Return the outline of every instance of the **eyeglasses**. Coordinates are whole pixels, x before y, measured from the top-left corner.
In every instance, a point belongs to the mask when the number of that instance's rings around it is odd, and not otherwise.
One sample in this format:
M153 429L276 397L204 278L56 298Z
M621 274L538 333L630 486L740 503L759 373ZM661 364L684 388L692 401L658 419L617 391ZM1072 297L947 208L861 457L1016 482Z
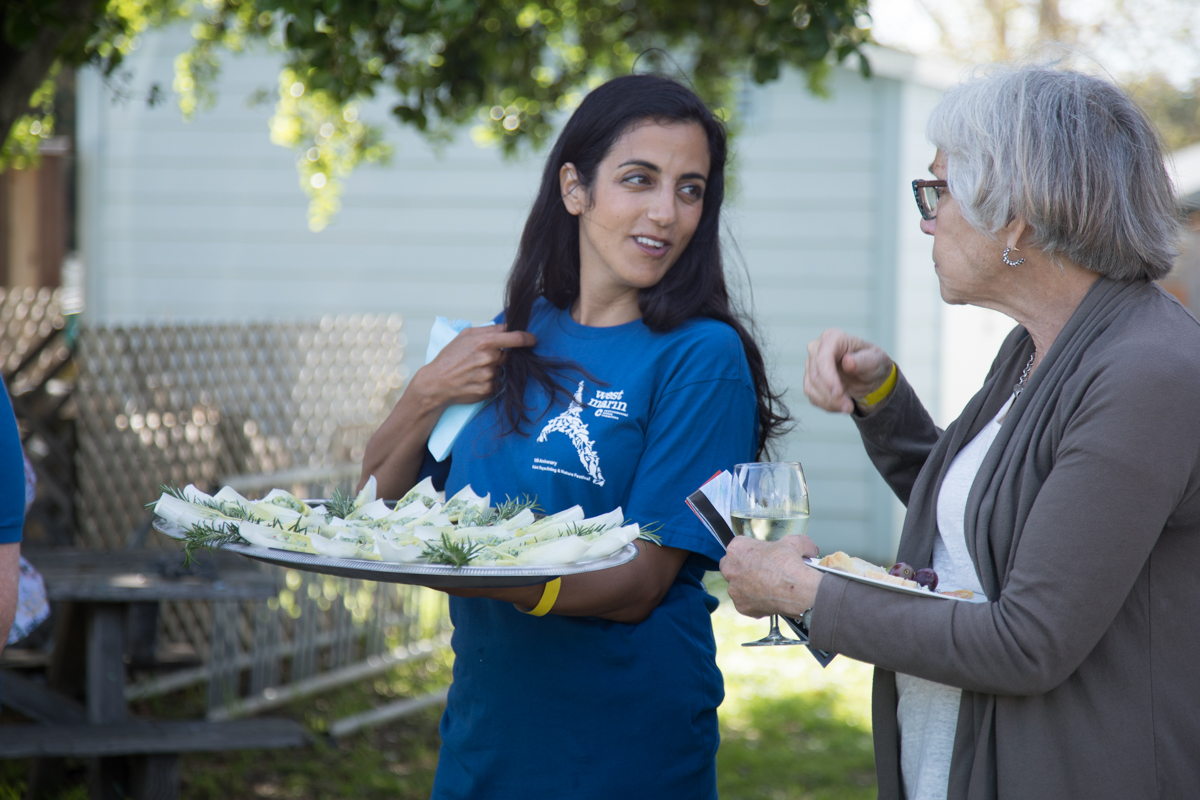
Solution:
M938 189L947 188L949 184L944 180L923 180L919 179L912 182L912 186L917 205L923 219L928 220L935 220L939 197Z

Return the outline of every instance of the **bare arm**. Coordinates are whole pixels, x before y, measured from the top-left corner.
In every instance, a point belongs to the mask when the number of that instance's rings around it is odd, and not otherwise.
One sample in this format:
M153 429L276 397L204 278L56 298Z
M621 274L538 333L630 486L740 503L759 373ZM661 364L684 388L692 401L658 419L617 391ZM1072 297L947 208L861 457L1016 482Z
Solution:
M6 544L0 544L0 653L3 650L15 617L18 594L20 543L15 542Z
M368 442L365 452L359 487L372 475L376 476L378 497L399 498L416 483L428 439L442 412L450 405L478 402L494 395L496 377L505 360L505 349L536 345L536 337L525 331L507 332L503 324L464 330L429 364L417 370L394 409Z
M685 550L660 546L638 539L639 556L630 562L614 569L563 577L560 593L551 613L567 616L592 616L624 623L638 623L647 618L669 590L689 553ZM534 586L491 590L450 590L449 594L462 597L484 597L511 603L526 609L536 606L542 597L544 584Z

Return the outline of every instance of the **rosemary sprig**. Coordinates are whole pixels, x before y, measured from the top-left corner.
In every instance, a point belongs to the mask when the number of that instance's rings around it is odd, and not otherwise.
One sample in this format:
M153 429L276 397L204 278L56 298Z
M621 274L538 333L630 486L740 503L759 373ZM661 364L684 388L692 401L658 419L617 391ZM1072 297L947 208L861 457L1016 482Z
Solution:
M160 493L169 495L179 500L190 502L181 489L163 484L158 485ZM155 506L157 502L157 499L148 503L144 504L144 507L151 508Z
M474 507L470 507L463 510L458 518L457 525L461 527L481 527L493 525L496 519L494 509L482 509Z
M602 524L597 524L585 526L575 523L564 529L562 536L567 536L572 535L584 538L608 531L613 527Z
M253 514L246 508L237 503L214 499L204 500L194 500L187 497L180 489L164 485L159 485L160 491L185 502L212 510L228 518L247 521L261 524L265 524L263 519ZM153 508L158 500L145 504L146 508Z
M237 503L233 502L220 501L215 499L211 501L204 501L198 504L211 508L232 519L243 520L262 524L264 520L255 516L246 508Z
M197 552L202 550L209 551L233 542L243 541L235 525L227 523L216 523L214 524L194 524L184 532L184 546L185 566L191 564Z
M646 526L639 528L639 534L638 538L646 540L660 546L662 545L662 537L657 533L663 529L662 523L658 522L653 522ZM624 524L629 524L628 521Z
M543 510L537 502L536 496L532 497L526 494L518 498L506 496L505 501L497 505L493 510L495 517L495 523L504 522L514 517L522 511L528 509L536 513Z
M457 567L467 566L474 557L483 549L484 545L468 538L461 541L454 540L448 534L442 533L440 541L426 542L421 556L430 563L445 564Z
M343 493L338 489L335 488L330 498L325 504L326 511L328 520L336 517L347 520L354 511L354 497Z
M506 496L506 500L494 508L484 509L469 507L461 512L457 524L462 527L482 527L498 525L511 519L524 510L541 511L541 507L537 504L536 497L532 498L525 494L519 499Z

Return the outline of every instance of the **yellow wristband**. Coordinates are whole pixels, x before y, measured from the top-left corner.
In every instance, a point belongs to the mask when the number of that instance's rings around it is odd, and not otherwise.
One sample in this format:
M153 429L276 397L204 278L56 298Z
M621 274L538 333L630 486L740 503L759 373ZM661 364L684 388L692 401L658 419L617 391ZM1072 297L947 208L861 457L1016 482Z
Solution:
M556 578L545 584L543 594L538 604L532 609L522 612L537 617L545 616L553 607L558 597L561 587L561 578Z
M858 402L865 407L870 407L876 405L890 395L896 385L898 378L898 369L894 362L887 378L879 388L862 398L858 398Z

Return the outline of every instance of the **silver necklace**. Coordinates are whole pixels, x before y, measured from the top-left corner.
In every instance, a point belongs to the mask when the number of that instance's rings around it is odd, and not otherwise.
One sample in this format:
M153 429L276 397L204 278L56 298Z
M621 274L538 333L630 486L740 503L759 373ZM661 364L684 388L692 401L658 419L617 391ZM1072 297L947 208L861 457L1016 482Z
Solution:
M1034 363L1036 356L1036 349L1031 355L1014 389L1014 401L1022 393Z

